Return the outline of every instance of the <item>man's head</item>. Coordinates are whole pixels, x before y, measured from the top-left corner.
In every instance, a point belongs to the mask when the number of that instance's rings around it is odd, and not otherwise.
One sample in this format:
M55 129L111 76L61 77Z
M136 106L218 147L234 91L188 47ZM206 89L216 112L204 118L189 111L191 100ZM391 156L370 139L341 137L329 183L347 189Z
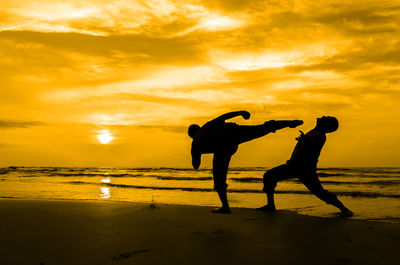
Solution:
M335 131L337 130L339 125L338 121L335 117L327 116L322 116L324 117L317 118L317 128L321 130L326 133L330 133Z
M200 126L196 124L193 124L189 126L188 131L188 135L192 138L194 138L197 133L200 129Z

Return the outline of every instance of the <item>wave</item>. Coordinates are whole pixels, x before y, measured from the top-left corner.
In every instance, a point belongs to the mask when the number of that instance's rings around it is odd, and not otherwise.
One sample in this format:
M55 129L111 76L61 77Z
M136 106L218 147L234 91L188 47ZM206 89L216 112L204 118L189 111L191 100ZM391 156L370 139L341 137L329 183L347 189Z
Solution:
M376 181L319 181L323 184L342 185L379 185L383 186L388 185L400 185L400 180L378 180Z
M229 180L233 180L234 181L244 183L262 183L263 181L263 179L261 178L248 177L246 178L236 178L232 177L234 178L229 178Z
M153 175L135 174L107 174L87 173L59 173L50 175L51 176L74 177L114 177L119 178L117 177L130 178L136 178L140 177L145 178L156 178L162 180L184 180L195 181L212 180L212 177L191 177L169 176Z
M75 172L65 173L60 172L54 173L41 174L37 172L27 172L24 174L20 174L17 176L21 178L62 177L69 178L67 177L83 178L87 177L90 178L94 177L101 178L154 178L159 180L170 181L212 181L212 176L179 176L179 174L171 175L146 174L118 173L79 173ZM322 184L335 185L375 185L379 186L400 185L400 179L394 179L396 176L360 176L362 177L352 176L348 178L341 176L339 178L332 180L321 178L320 181ZM263 181L262 177L237 177L231 175L228 179L238 183L262 183ZM284 180L284 182L302 183L296 178ZM330 174L330 176L338 176L334 174ZM3 174L6 178L7 175ZM366 181L368 179L371 181Z
M341 181L321 180L320 182L321 184L340 185L392 185L400 185L400 180L386 180L366 181ZM228 179L232 180L236 182L247 183L263 183L263 179L261 178L255 178L250 177L246 178L230 178ZM287 180L283 180L286 182L290 182L301 183L301 181L297 179L289 179Z
M182 180L197 181L212 180L212 177L179 177L163 176L159 176L155 175L157 176L151 176L161 180Z
M141 174L137 174L119 173L57 173L53 174L49 174L48 176L65 177L117 177L115 178L122 177L145 177L145 175Z
M123 170L139 172L181 172L196 172L209 171L212 169L210 168L201 168L197 169L189 168L175 168L162 167L158 168L118 168L119 170Z
M76 173L55 173L47 174L44 176L49 177L101 177L106 178L104 177L123 178L156 178L162 180L180 180L197 181L212 180L212 177L197 177L175 176L166 176L151 174L140 174L118 173L78 173L74 172ZM28 175L21 175L18 177L40 177L40 175L26 174Z
M192 180L196 181L201 180L209 180L213 177L191 177L169 176L163 176L155 174L127 173L109 173L105 172L95 173L81 173L77 172L69 173L48 173L44 176L57 177L107 177L124 178L141 177L151 177L160 179L165 180ZM400 175L391 175L387 176L383 175L365 175L363 174L351 175L339 173L318 173L319 178L336 177L340 177L347 178L345 177L353 178L357 177L364 178L400 178ZM233 177L232 179L239 182L260 182L257 180L263 178L255 178L251 177L245 178L237 178ZM230 172L231 175L238 174L234 172ZM33 172L38 174L43 172ZM26 177L26 175L21 175L21 177ZM33 173L32 171L28 173Z
M30 174L28 175L23 175L18 177L25 178L29 178L42 177L36 174Z
M334 167L330 168L318 168L319 171L353 171L353 168L345 168Z
M81 181L71 181L66 183L73 184L98 184L96 183L92 183Z
M202 168L198 169L188 168L173 168L165 167L161 167L159 168L146 168L148 169L162 171L204 171L208 171L213 170L210 168ZM232 172L239 171L265 171L269 168L267 167L232 167L228 170ZM130 170L137 170L137 168L130 168Z
M228 170L230 171L264 171L264 172L268 170L269 169L271 168L265 167L233 167Z
M80 181L73 181L67 183L74 184L90 184L95 185L112 187L119 188L141 189L162 190L175 190L179 191L202 192L213 192L215 189L207 188L185 187L165 187L133 185L125 184L101 183L91 183ZM400 198L400 194L391 194L372 192L368 192L354 191L352 192L344 191L333 192L333 193L340 196L360 197L373 198ZM308 191L281 190L276 190L275 193L280 194L287 194L308 195L312 194ZM264 193L262 190L248 189L228 189L228 193Z
M150 168L146 167L130 168L111 168L103 167L105 168L97 167L23 167L9 166L11 167L0 168L0 171L17 171L24 172L22 171L49 172L55 172L59 171L64 172L83 172L88 171L97 172L112 171L119 170L131 172L189 172L210 171L212 168L202 168L196 170L192 168L180 168L164 167ZM320 172L324 175L332 174L337 175L348 174L349 172L358 173L369 174L373 173L378 174L400 174L400 168L382 168L372 167L358 168L360 167L348 168L333 167L331 168L317 168L318 172ZM231 172L260 171L266 171L272 167L232 167L228 170Z
M91 168L87 167L83 168L51 167L11 167L7 168L0 168L0 175L7 177L11 176L26 177L26 178L33 177L95 177L104 178L108 177L113 178L154 178L167 181L207 181L212 180L211 174L204 174L205 170L209 173L210 169L197 170L186 168L170 168L166 167L156 168ZM389 185L399 185L400 174L395 172L400 172L399 168L319 168L317 172L322 184L337 185L378 185L382 186ZM256 173L259 171L265 171L265 167L247 167L245 168L231 168L228 177L233 181L240 183L262 183L262 174ZM247 177L254 175L258 177ZM287 180L291 182L297 180Z
M364 174L361 173L357 174L349 175L347 176L352 177L369 178L400 178L400 175L398 174L388 174L384 175L380 174Z
M208 171L212 169L208 168L202 168L198 169L188 168L175 168L165 167L161 167L159 168L151 168L152 170L163 171L177 171L181 172L181 171L185 172L196 171ZM137 170L134 168L132 168L132 170Z
M397 167L354 167L346 168L335 167L331 168L318 168L319 171L349 171L357 173L374 173L393 174L400 174L400 169Z
M331 173L319 172L317 171L318 178L319 177L326 177L341 176L346 176L349 174L341 173Z

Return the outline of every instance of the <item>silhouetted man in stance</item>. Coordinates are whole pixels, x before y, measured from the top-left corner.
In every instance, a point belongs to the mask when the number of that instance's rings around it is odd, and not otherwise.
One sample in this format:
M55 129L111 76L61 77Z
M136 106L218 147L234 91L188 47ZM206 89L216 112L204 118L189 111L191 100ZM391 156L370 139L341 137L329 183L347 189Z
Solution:
M230 210L227 198L227 186L226 181L229 163L232 155L237 151L239 144L261 137L271 132L287 127L293 128L304 123L300 120L282 121L276 121L272 120L260 125L250 126L239 125L235 123L226 123L225 121L240 115L246 120L250 118L250 113L246 111L237 111L224 114L208 122L201 127L196 124L190 125L188 131L189 136L193 139L191 150L192 160L192 164L195 169L199 168L202 154L213 153L213 172L214 188L218 194L222 204L222 208L212 211L218 213L230 213Z
M316 173L318 159L322 148L326 140L326 133L330 133L336 131L339 125L338 120L335 117L325 116L317 119L316 127L305 134L300 130L300 136L296 139L298 142L295 147L290 159L284 164L268 170L264 175L264 186L263 190L266 191L268 203L257 210L275 211L274 192L278 181L298 177L299 179L312 193L325 202L339 208L343 216L350 216L354 214L342 204L336 196L323 188Z

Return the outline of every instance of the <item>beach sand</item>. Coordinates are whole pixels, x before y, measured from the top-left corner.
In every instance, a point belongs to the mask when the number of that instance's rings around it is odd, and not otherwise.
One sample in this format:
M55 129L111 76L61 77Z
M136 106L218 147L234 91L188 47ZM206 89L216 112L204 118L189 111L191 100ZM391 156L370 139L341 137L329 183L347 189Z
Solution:
M159 205L119 202L89 201L57 201L1 199L0 204L0 265L44 264L48 265L59 264L77 265L82 264L174 264L308 264L375 264L400 264L400 225L334 218L329 219L303 216L296 213L282 210L275 213L260 212L249 209L232 208L232 214L228 215L213 214L210 207Z

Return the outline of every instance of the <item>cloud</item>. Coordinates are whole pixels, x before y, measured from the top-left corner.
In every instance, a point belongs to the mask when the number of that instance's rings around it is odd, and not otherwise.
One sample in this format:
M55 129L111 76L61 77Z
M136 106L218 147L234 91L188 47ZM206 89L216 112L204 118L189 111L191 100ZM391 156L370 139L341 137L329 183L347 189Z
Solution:
M7 10L10 15L14 16L14 23L8 23L8 27L13 27L19 30L31 30L49 32L55 31L62 32L72 32L83 33L93 35L104 35L114 32L135 32L143 25L149 23L155 19L170 20L171 14L175 9L174 3L167 1L114 1L111 3L107 1L49 1L45 0L33 1L20 1L7 1ZM2 20L3 27L7 27L6 21Z
M141 126L132 127L135 128L147 129L152 130L157 129L168 132L181 133L187 133L187 127L183 126L169 125L168 126L166 125L160 126L162 125L139 125Z
M19 45L28 45L34 43L55 48L62 51L72 51L90 55L118 57L118 51L130 55L142 55L141 62L182 62L198 58L198 48L194 40L179 38L170 39L156 36L152 37L136 35L129 35L125 36L115 35L106 37L102 36L93 36L75 33L47 33L28 31L4 31L0 33L0 38L5 39L12 40L19 43Z
M111 2L107 1L46 1L42 0L38 1L31 0L22 2L18 0L14 2L7 1L7 7L4 15L0 22L0 30L8 30L12 29L21 31L62 32L72 32L98 36L106 36L116 34L121 35L134 34L147 35L154 34L164 37L188 34L198 30L211 31L227 30L243 26L245 21L237 16L233 17L228 14L222 14L216 10L211 10L201 5L192 4L185 1L152 0L146 1L124 0Z
M337 1L249 0L139 1L127 0L109 1L103 0L63 1L41 0L3 0L0 15L0 66L2 114L0 128L32 128L37 143L52 138L55 143L61 139L79 144L92 140L87 131L104 127L123 127L127 134L136 133L138 138L154 139L154 135L170 132L185 132L187 125L196 122L200 124L228 111L247 109L253 114L251 121L237 121L244 124L257 124L269 119L299 118L313 120L316 116L326 114L336 115L349 127L353 126L352 134L363 133L376 136L377 142L386 140L385 132L396 133L399 115L400 43L400 6L397 1ZM23 138L27 145L34 139L23 130L7 130L2 142L16 144ZM37 120L54 127L45 130L30 120ZM370 126L371 122L382 124L388 123L384 130ZM49 157L52 157L53 146L49 144ZM171 134L174 139L180 139L178 134ZM121 137L121 145L129 139Z
M328 10L322 10L322 12L316 13L313 17L316 21L330 26L335 28L338 30L354 37L358 35L365 36L365 34L377 34L381 35L398 31L399 22L398 20L400 13L400 5L394 1L385 1L381 2L367 1L361 5L358 3L343 3L341 4L335 3L329 6Z
M0 120L0 129L17 128L25 128L39 126L44 124L45 123L34 121L22 121L4 120Z

